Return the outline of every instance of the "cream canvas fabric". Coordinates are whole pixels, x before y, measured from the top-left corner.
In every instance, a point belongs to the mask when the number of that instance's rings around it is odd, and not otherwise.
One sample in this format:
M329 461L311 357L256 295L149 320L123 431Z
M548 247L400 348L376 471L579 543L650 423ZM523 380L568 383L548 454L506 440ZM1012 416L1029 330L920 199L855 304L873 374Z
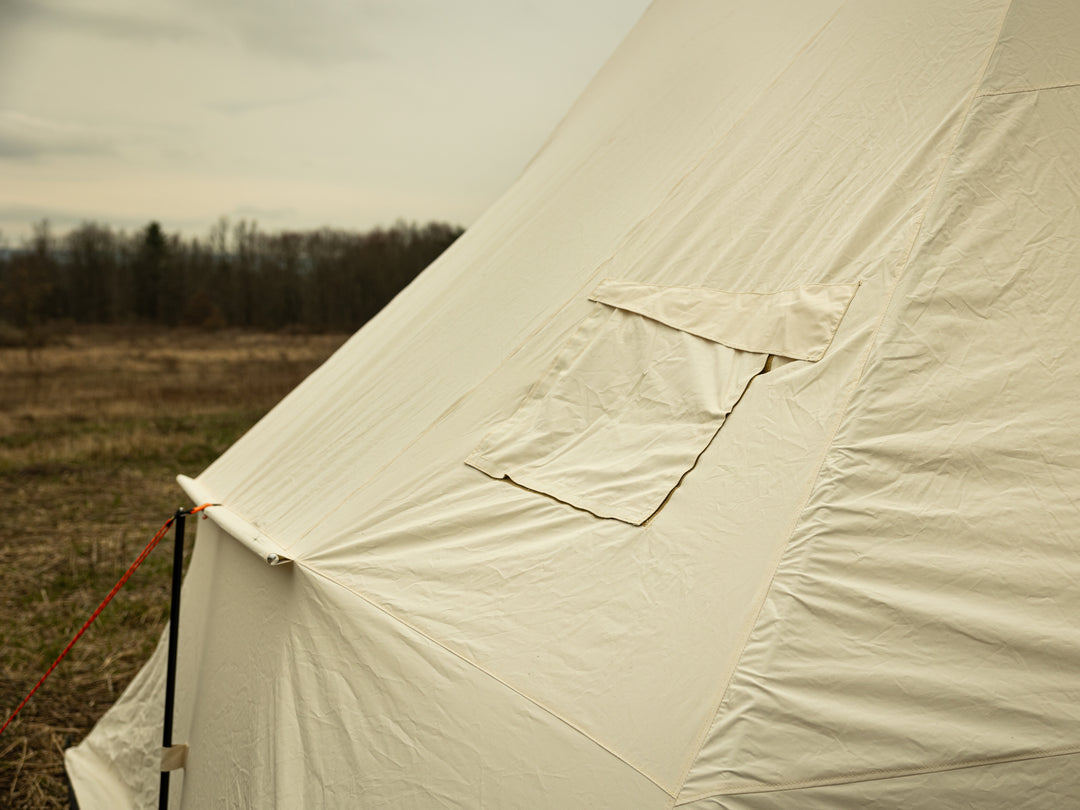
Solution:
M655 513L717 431L753 377L763 369L768 355L735 350L621 310L601 308L580 327L518 411L488 436L466 463L496 478L504 478L595 514L639 525Z
M495 478L504 478L595 514L640 526L659 509L710 442L755 375L762 371L770 354L814 361L822 357L857 286L806 287L777 293L731 293L700 288L658 287L605 279L588 298L598 304L564 347L513 417L494 429L466 462Z
M1080 5L1059 0L763 0L753 3L659 0L647 12L515 184L446 254L212 466L184 484L193 498L223 504L200 525L183 599L175 740L190 747L172 788L175 807L582 808L1058 808L1080 805L1080 419L1080 283ZM83 809L153 807L158 777L163 659L157 655L66 762ZM531 477L554 455L568 463L541 482ZM790 313L821 304L827 315L789 322ZM491 475L464 462L480 449Z
M817 361L824 355L857 288L857 284L845 285L809 285L777 292L732 292L690 287L662 287L615 280L604 280L590 296L590 300L642 315L666 325L742 351L770 354L798 360Z

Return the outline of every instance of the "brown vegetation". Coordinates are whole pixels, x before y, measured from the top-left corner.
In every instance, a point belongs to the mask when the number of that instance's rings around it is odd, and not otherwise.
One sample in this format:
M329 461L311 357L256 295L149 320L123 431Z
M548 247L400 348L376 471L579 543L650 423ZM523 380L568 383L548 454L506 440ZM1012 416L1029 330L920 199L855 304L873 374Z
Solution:
M186 501L173 479L177 473L197 474L342 343L345 335L277 335L236 332L203 333L129 328L74 332L63 344L29 349L0 349L0 500L5 506L0 538L0 724L13 710L166 518ZM0 739L0 806L14 809L67 807L61 749L80 740L115 699L151 652L168 615L170 554L165 543L143 565Z

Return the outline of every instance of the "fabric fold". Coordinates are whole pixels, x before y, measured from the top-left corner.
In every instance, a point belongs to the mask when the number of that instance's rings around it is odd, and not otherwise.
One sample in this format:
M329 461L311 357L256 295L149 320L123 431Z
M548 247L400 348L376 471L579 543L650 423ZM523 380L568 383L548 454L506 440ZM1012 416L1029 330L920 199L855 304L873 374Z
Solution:
M753 379L764 368L770 354L818 360L826 350L858 285L815 285L777 293L729 293L701 288L659 287L611 280L603 282L589 299L600 305L579 326L515 414L488 434L465 463L496 479L504 479L601 517L642 525L657 513L712 440Z
M602 282L592 293L590 300L642 315L672 327L736 349L782 356L800 360L817 361L824 355L859 285L855 284L807 285L775 292L730 292L705 288L653 286L627 281L609 279Z

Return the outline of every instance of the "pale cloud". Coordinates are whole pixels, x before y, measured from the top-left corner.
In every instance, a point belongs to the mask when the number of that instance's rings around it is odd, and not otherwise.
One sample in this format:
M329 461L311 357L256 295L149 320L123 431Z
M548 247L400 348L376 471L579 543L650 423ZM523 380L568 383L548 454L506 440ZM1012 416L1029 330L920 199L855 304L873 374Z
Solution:
M135 40L143 43L164 40L184 40L202 35L202 31L176 14L153 16L132 8L121 10L109 10L68 3L50 3L31 0L5 0L2 9L4 23L45 26L54 31L68 31L109 38Z
M296 208L289 207L269 207L250 205L241 205L233 208L229 213L229 217L235 219L244 219L260 221L285 222L297 216Z
M648 0L546 0L543 4L504 0L313 0L47 0L0 0L0 208L6 208L5 234L26 233L31 222L48 215L59 227L91 218L127 228L156 218L166 227L201 234L219 215L258 220L270 227L369 227L395 221L436 219L469 225L515 178L644 7Z
M70 230L90 222L103 222L100 213L93 211L31 205L0 205L0 247L17 247L27 239L32 226L42 222L47 222L53 234L62 234ZM141 218L122 216L108 218L108 225L123 231L132 231L145 226L148 221Z
M306 103L319 98L321 94L312 92L282 96L270 96L259 98L246 97L217 100L205 103L203 107L209 111L231 115L239 115L291 107Z
M106 134L73 124L30 116L15 110L0 110L0 160L38 160L57 155L100 156L114 154L114 148Z
M396 6L388 2L341 0L309 0L300 4L289 0L243 0L228 2L217 0L187 0L212 24L228 33L250 52L272 58L321 65L369 60L382 56L382 50L376 46L369 32L373 25L394 15Z

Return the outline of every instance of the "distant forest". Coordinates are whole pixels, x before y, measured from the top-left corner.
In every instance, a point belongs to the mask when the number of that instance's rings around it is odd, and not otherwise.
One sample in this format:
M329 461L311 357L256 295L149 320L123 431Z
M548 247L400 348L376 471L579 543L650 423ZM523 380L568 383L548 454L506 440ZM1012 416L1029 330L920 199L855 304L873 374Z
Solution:
M62 324L149 324L214 329L227 327L266 330L351 331L362 325L462 234L463 228L445 223L404 224L362 232L326 229L303 232L265 233L246 220L230 224L222 218L204 240L166 234L156 221L133 234L88 222L63 235L54 235L46 221L35 226L33 237L20 248L0 250L0 332L30 340Z

